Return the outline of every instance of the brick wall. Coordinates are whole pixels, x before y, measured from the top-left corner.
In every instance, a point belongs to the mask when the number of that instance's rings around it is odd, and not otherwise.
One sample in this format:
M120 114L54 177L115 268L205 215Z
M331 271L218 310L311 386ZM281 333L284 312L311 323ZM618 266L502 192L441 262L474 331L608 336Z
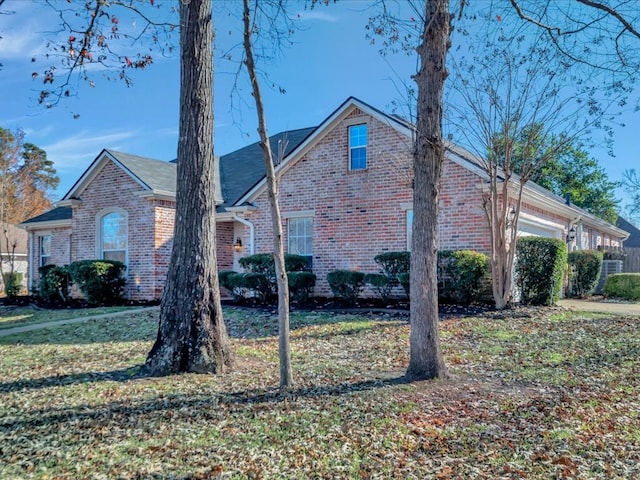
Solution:
M376 254L388 251L402 251L407 249L407 208L411 208L412 192L411 144L409 139L375 118L366 117L356 109L334 128L288 170L280 183L280 205L283 216L305 211L313 211L313 269L317 276L316 295L330 295L326 277L328 272L335 269L351 269L366 272L377 272L378 268L373 259ZM478 186L481 179L450 161L446 163L443 175L444 181L441 193L441 218L440 239L442 248L471 248L488 251L488 230L484 220ZM348 140L348 126L358 122L368 123L367 170L349 171ZM256 252L271 252L272 230L267 196L265 191L254 201L258 209L248 217L256 227ZM285 245L287 245L287 219L283 223Z

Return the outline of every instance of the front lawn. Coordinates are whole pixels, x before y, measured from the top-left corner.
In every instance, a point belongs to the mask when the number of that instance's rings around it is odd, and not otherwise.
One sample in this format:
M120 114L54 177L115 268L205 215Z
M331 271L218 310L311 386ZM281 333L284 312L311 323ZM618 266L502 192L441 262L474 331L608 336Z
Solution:
M134 308L130 306L108 307L64 309L44 309L26 306L0 305L0 330L56 321L118 312Z
M406 320L387 317L301 313L292 315L292 346L296 388L285 394L277 393L278 376L276 317L250 310L226 308L236 362L234 371L218 376L189 374L147 379L138 372L156 334L157 312L146 312L0 338L0 478L97 479L297 478L433 478L540 479L563 478L637 478L640 474L640 318L574 314L560 309L529 310L442 320L440 329L444 355L453 377L444 381L406 383L402 377L408 357L408 327Z

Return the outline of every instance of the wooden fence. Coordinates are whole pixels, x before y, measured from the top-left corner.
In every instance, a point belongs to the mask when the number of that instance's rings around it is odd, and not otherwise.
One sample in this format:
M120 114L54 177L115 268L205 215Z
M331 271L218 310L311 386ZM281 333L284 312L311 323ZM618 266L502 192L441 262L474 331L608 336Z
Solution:
M626 255L624 259L623 272L628 273L640 273L640 248L625 248Z

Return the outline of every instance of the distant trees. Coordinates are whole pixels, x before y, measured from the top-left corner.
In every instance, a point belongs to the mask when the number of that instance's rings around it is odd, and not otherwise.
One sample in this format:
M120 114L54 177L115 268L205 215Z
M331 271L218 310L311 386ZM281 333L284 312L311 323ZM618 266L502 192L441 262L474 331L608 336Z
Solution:
M0 127L0 222L11 224L16 224L44 212L52 207L51 196L58 185L59 179L52 161L48 159L45 151L33 144L24 141L25 135L19 130L14 132Z
M596 159L590 156L583 147L571 144L562 150L536 173L532 178L536 183L558 195L563 196L569 194L572 203L586 210L596 216L613 224L616 224L620 201L616 196L615 190L622 184L610 180L606 172Z
M35 145L24 141L25 136L22 131L11 131L0 127L0 275L3 279L7 296L12 297L20 288L16 275L15 255L18 244L18 237L15 230L12 226L41 213L51 208L51 195L60 182L52 161L48 159L45 151Z

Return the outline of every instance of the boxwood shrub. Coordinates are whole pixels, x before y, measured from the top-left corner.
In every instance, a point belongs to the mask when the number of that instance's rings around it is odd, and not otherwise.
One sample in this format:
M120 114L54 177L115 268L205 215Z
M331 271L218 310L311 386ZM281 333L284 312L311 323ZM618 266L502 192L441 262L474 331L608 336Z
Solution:
M303 271L292 271L287 273L288 282L291 298L298 303L307 303L316 283L316 275L311 272Z
M126 280L123 275L126 267L122 262L109 260L83 260L70 263L68 269L73 283L77 285L88 303L94 305L111 305L120 303L122 300L122 293Z
M607 278L604 289L604 294L609 297L632 301L640 301L640 273L621 273L609 275Z
M478 300L482 291L484 278L488 271L488 256L478 252L467 250L444 250L438 252L438 287L439 299L445 303L454 303L464 305L468 305Z
M571 268L570 283L569 293L573 296L583 298L592 294L596 287L601 274L603 255L602 251L590 250L583 250L568 253L568 262Z
M38 296L46 305L53 306L63 306L70 302L70 288L72 284L71 278L69 272L68 266L58 266L50 264L39 268Z
M349 304L353 304L360 294L364 285L364 280L365 274L361 272L349 270L336 270L328 273L327 276L327 280L334 296L344 301Z
M521 303L535 305L551 305L559 299L562 286L562 282L567 262L567 247L563 240L531 236L518 239L516 246L517 259L515 267L516 277L516 284L519 290Z

